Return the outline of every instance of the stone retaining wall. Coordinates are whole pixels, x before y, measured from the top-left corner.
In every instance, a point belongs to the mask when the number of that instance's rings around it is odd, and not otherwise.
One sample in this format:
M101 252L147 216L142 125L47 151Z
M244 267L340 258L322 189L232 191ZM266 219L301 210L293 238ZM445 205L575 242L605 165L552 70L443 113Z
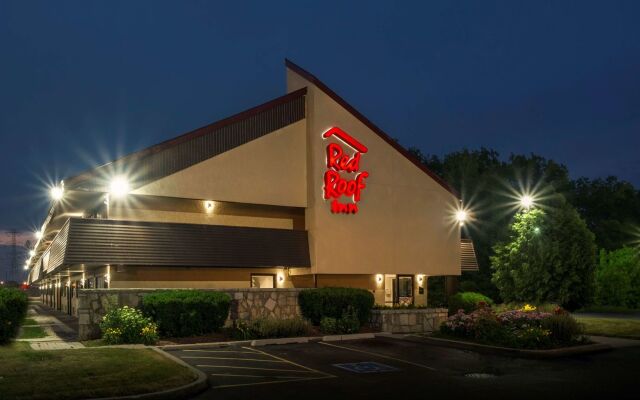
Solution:
M373 327L378 329L383 332L400 333L426 333L435 331L439 329L441 323L447 319L448 315L448 310L443 308L427 308L423 309L380 309L372 310L371 323Z
M229 317L226 325L231 325L236 321L248 321L259 318L270 317L286 319L301 316L298 301L298 294L302 289L268 289L245 288L241 289L198 289L209 291L219 291L227 293L231 296L232 300ZM79 340L86 340L100 337L99 323L102 317L111 309L126 306L135 307L139 306L143 295L162 289L80 289L78 297L77 316L79 320Z

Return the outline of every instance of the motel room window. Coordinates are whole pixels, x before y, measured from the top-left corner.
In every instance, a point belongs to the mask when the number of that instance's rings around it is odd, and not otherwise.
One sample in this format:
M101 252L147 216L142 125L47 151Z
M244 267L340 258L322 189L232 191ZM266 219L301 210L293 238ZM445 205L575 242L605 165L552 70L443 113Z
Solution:
M276 274L251 274L251 288L275 288L276 284Z

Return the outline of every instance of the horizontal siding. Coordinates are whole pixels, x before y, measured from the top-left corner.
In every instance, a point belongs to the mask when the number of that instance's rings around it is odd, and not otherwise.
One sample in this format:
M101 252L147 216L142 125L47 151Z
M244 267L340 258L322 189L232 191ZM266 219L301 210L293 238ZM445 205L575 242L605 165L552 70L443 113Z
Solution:
M306 267L310 266L307 232L299 230L274 229L224 226L141 222L83 219L72 219L64 264L111 265L222 267L260 267L289 266Z
M475 252L474 246L472 240L468 239L461 239L461 271L478 271L479 269Z
M64 263L65 251L67 247L69 232L70 224L68 220L67 222L56 236L53 241L50 247L50 253L48 259L48 263L44 267L44 272L51 272ZM48 257L42 257L46 259Z

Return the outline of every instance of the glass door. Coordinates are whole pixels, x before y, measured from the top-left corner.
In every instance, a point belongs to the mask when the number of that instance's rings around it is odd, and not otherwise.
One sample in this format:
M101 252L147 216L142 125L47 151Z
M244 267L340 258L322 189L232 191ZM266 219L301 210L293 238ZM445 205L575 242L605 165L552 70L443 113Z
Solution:
M395 289L394 303L401 305L408 305L413 304L414 300L413 288L414 288L413 275L398 275L395 281L394 289Z

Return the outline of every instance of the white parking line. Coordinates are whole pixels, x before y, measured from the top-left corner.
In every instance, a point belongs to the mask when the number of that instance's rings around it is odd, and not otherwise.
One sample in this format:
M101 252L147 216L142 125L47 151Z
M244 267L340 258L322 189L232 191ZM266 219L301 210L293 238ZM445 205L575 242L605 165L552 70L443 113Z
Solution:
M294 382L306 381L317 380L322 379L335 378L335 376L323 376L321 377L314 377L304 378L285 380L274 381L260 382L241 384L221 385L212 387L217 389L228 388L248 386L253 386L271 384L283 383Z
M269 378L274 379L272 378L285 379L298 379L302 377L298 376L276 376L256 375L234 374L228 374L224 373L226 374L208 374L212 376L234 377L258 378Z
M181 351L188 352L195 352L216 353L220 353L239 354L255 354L255 352L250 351L230 350L200 350L187 349Z
M249 358L245 358L223 357L201 356L182 356L179 358L186 359L201 359L224 360L246 361L257 362L281 363L285 362L286 361L276 360L255 359Z
M269 371L275 371L288 372L309 373L320 373L316 371L293 370L291 369L275 369L271 368L249 367L236 366L216 365L209 365L205 364L203 365L196 365L196 367L209 368L217 368L240 369L258 370Z

